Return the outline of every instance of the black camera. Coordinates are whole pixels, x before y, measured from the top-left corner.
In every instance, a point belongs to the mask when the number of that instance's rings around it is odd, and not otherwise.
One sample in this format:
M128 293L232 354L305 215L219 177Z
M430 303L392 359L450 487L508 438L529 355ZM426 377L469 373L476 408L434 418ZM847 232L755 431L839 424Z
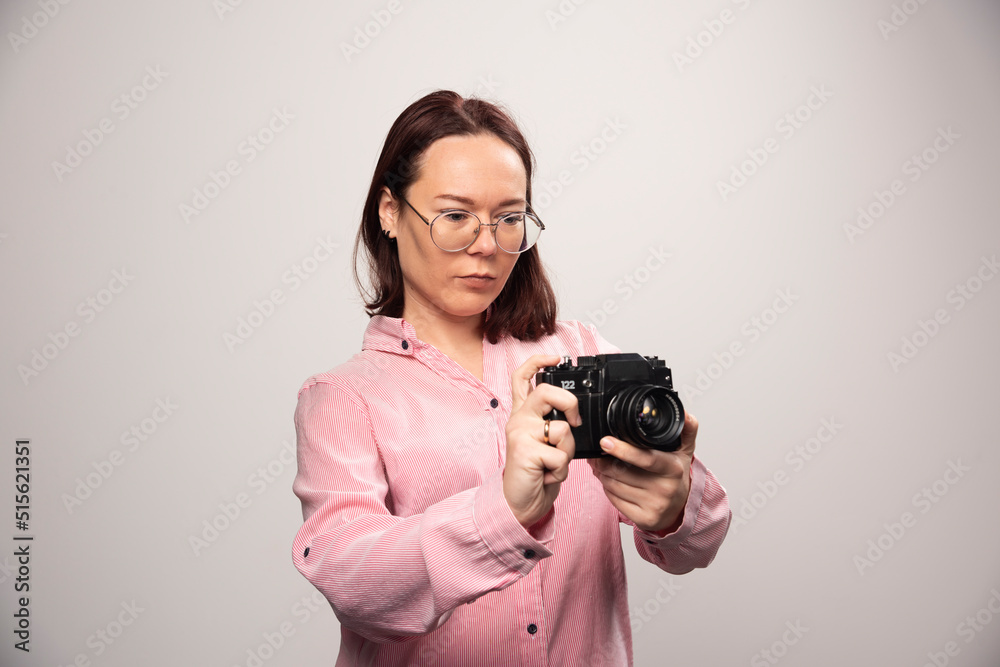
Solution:
M683 406L672 385L671 370L657 356L645 357L636 353L579 356L575 367L567 356L560 365L544 368L535 375L536 384L546 383L566 389L577 396L582 425L571 429L576 445L575 458L595 458L605 454L598 443L603 436L609 435L638 446L671 452L679 448L685 417ZM555 420L566 420L565 413L553 409L545 418Z

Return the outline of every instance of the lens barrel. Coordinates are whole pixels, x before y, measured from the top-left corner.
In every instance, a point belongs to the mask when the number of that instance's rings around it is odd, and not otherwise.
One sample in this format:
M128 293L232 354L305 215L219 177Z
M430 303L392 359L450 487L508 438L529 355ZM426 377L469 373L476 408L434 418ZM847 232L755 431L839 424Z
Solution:
M612 436L637 445L665 451L673 451L680 447L680 436L684 422L684 409L675 394L663 386L647 384L631 384L617 391L607 405L607 422Z

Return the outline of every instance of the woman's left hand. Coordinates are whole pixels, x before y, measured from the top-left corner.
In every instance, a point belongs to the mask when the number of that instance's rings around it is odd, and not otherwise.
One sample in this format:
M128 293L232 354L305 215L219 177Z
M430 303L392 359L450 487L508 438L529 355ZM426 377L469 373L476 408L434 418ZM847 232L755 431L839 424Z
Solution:
M685 417L685 423L681 436L681 445L676 451L667 452L639 447L606 435L601 441L602 449L611 456L589 460L592 470L601 483L610 502L639 528L665 536L679 527L683 520L683 512L690 488L690 467L694 452L698 425L696 418L689 411Z

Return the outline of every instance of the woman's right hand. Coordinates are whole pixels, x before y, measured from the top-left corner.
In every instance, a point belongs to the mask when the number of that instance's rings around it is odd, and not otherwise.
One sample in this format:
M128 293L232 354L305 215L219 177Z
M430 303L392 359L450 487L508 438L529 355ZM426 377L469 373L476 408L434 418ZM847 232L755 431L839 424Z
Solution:
M541 383L532 391L531 380L542 367L558 365L562 357L549 355L533 355L512 374L512 412L506 426L506 460L503 478L503 493L514 515L524 528L530 527L549 512L559 492L561 483L566 479L575 450L575 444L568 421L554 420L549 424L548 445L544 441L545 416L554 408L564 413L567 419L577 427L581 422L576 396L564 389Z

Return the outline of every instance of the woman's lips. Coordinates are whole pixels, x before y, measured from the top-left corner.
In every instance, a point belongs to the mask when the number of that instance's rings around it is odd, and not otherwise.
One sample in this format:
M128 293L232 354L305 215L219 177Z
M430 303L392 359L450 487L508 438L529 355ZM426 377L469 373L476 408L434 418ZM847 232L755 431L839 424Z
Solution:
M470 274L472 275L462 276L459 278L468 285L475 287L485 287L490 285L496 278L493 276L486 274Z

